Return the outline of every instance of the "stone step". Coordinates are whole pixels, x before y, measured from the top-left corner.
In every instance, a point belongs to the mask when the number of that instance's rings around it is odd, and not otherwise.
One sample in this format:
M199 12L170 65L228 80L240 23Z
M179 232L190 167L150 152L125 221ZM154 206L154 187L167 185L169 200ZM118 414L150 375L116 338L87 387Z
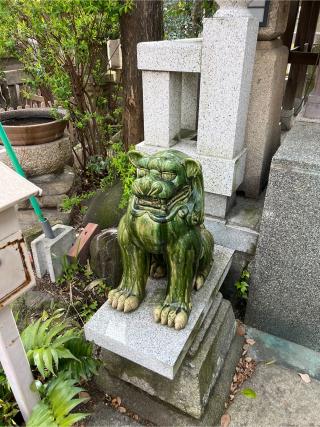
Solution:
M108 303L104 304L95 314L85 326L85 334L87 339L94 342L99 346L146 368L169 379L173 379L184 359L201 327L219 289L230 267L234 251L217 245L214 251L214 264L204 286L192 295L192 302L193 306L188 323L185 329L178 331L153 322L153 311L155 306L164 301L166 289L166 280L159 280L149 279L147 286L147 293L145 299L137 310L128 314L112 309Z
M235 319L230 302L222 299L222 294L218 293L208 313L205 321L174 379L170 380L122 357L105 350L102 351L102 357L106 367L102 369L97 379L99 385L106 393L107 389L105 382L105 373L107 368L109 373L124 381L128 382L149 394L156 397L190 415L200 419L204 412L210 394L220 373L235 333Z

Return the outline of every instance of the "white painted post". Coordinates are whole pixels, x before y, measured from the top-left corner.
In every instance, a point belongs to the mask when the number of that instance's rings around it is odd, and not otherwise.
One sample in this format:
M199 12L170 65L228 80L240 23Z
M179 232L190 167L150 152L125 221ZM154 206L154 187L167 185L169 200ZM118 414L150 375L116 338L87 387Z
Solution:
M0 361L23 417L27 421L35 404L40 400L37 392L31 390L31 385L34 379L31 370L10 305L19 296L35 284L35 280L26 246L20 230L16 214L15 206L18 202L26 199L33 195L41 193L40 189L0 162L0 184L1 188L0 195Z
M31 390L31 385L34 380L25 351L10 306L6 306L0 310L0 360L5 373L23 417L26 422L30 416L33 408L39 400L39 396L38 393Z

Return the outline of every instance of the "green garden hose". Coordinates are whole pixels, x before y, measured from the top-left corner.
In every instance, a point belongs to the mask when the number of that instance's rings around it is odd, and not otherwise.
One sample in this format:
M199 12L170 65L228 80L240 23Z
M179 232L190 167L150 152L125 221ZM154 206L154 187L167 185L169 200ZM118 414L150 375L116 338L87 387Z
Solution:
M19 175L25 178L27 178L19 162L6 133L0 121L0 138L5 148L7 154L14 168ZM34 196L31 196L29 200L41 224L44 233L46 237L51 239L55 238L53 231L50 224L48 220L44 217L38 202Z

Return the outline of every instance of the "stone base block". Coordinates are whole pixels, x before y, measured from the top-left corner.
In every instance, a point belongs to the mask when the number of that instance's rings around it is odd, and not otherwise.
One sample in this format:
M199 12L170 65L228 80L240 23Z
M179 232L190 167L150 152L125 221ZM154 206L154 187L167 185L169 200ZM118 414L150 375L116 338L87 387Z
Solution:
M167 280L148 279L146 297L137 310L128 314L114 310L107 302L100 308L85 326L85 334L87 339L93 341L99 346L136 363L160 375L170 379L174 378L186 355L189 350L194 339L201 328L228 271L232 262L233 251L216 245L214 253L214 264L204 285L200 290L192 293L192 310L186 327L182 330L178 331L154 322L153 317L154 308L165 300Z
M69 194L72 190L75 183L76 175L73 167L66 165L61 173L47 174L30 178L30 181L42 189L42 196L49 196Z
M127 382L173 406L185 413L199 419L203 414L211 392L224 363L225 358L235 333L235 319L230 302L222 299L220 292L216 297L210 309L202 326L181 366L173 380L168 379L108 351L102 350L102 358L109 373L114 376ZM99 376L101 384L103 374Z
M96 379L97 384L100 389L106 393L116 396L120 396L125 406L141 416L141 417L161 426L207 426L220 425L220 419L225 409L225 403L229 395L230 387L235 370L237 364L241 355L243 341L243 337L235 336L228 350L227 355L222 366L221 371L211 392L207 397L207 404L202 416L198 419L191 416L179 410L173 406L161 400L147 392L109 373L106 368L102 368ZM188 378L185 378L185 383L188 388ZM189 399L192 399L192 390L189 394ZM169 385L166 393L170 393Z
M54 282L60 277L63 271L63 263L66 258L66 256L75 239L75 233L73 227L60 224L56 224L53 228L54 235L57 236L53 239L48 239L43 234L36 238L31 244L32 251L37 277L41 278L48 272L50 276L50 279Z
M213 217L225 218L227 214L233 205L235 201L235 193L230 197L224 196L222 195L205 192L205 215Z

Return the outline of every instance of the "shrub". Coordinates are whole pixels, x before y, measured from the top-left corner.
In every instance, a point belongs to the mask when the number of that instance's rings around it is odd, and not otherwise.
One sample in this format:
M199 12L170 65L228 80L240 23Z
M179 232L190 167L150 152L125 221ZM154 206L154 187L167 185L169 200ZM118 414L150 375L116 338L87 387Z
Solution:
M130 9L133 0L49 0L0 0L0 55L14 55L23 63L30 78L27 83L33 89L41 89L48 99L67 110L69 118L73 125L77 140L82 145L83 159L78 158L84 168L87 158L92 155L106 154L105 144L118 129L117 122L119 112L114 105L115 100L110 98L104 88L108 66L106 46L109 39L117 38L119 30L119 17Z

